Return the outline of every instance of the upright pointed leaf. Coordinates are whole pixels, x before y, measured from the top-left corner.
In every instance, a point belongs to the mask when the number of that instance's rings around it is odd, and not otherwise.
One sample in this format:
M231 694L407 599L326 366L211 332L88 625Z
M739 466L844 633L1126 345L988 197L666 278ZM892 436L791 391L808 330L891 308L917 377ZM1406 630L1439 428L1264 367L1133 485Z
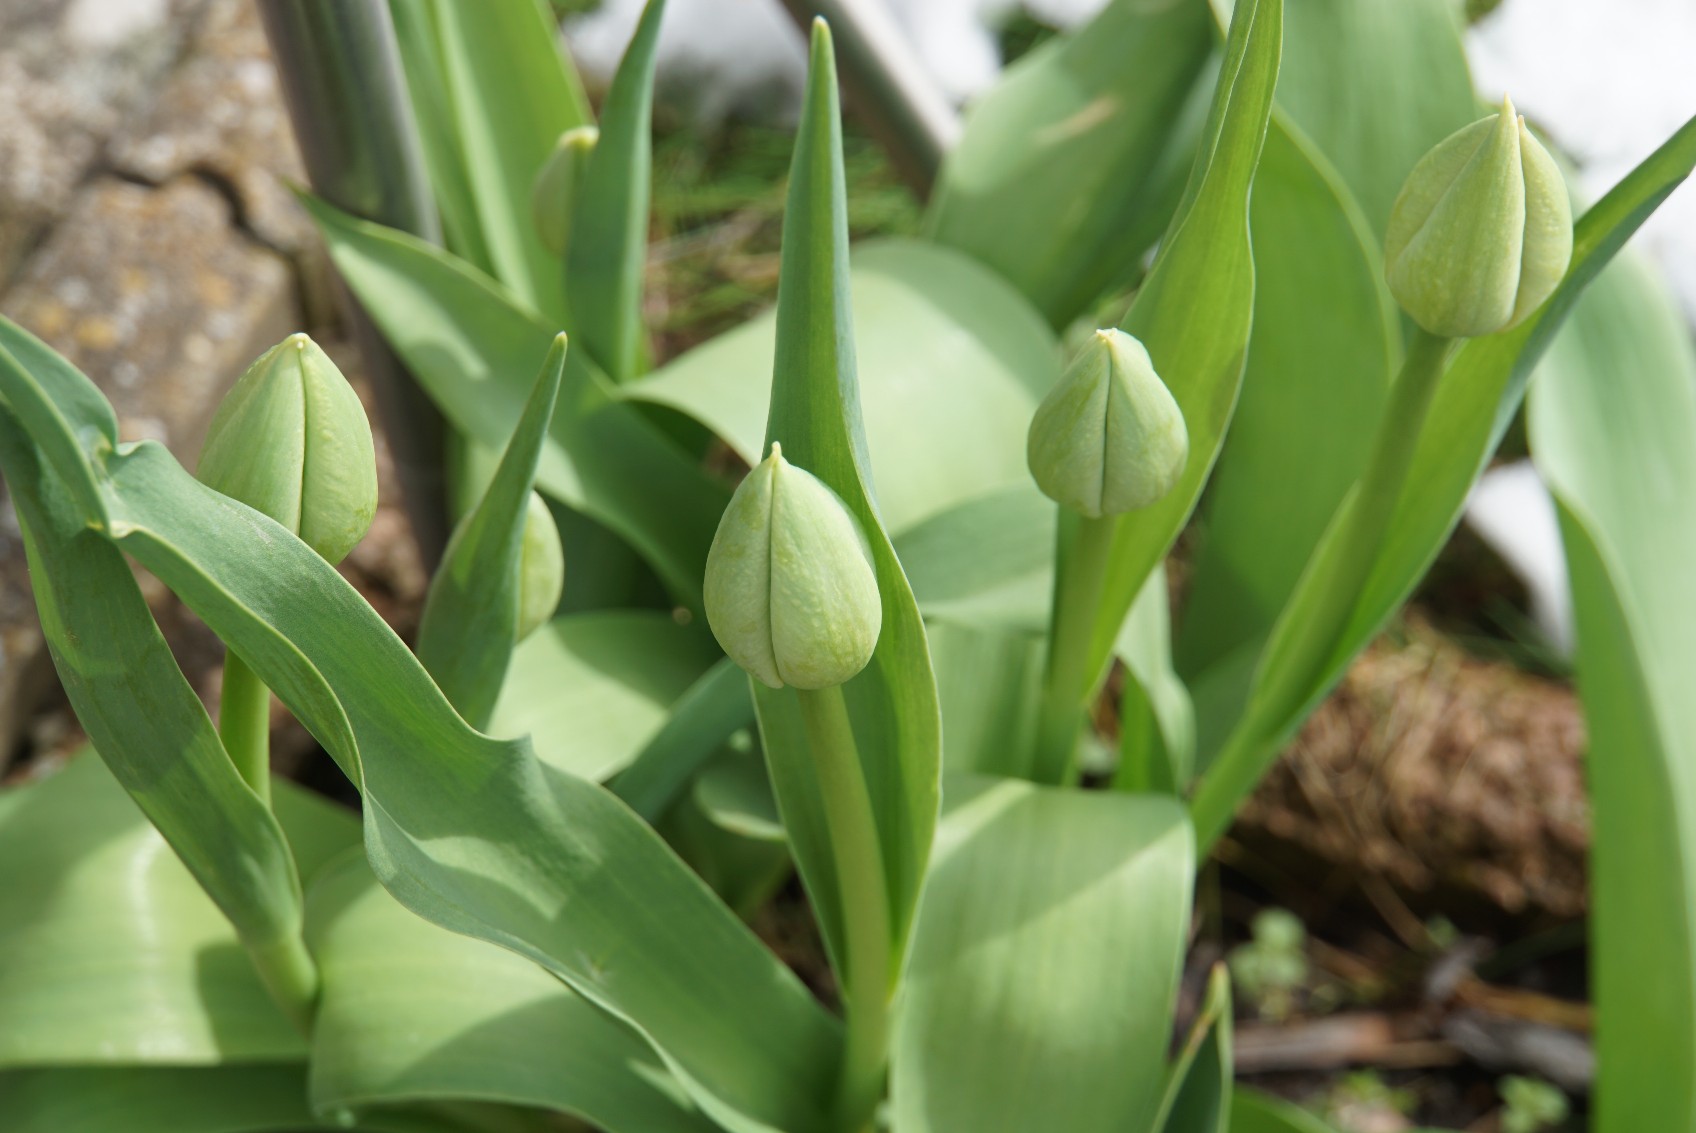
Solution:
M545 248L531 221L531 184L562 132L592 120L575 72L561 54L555 26L543 0L504 0L500 3L469 5L452 0L429 0L449 111L453 115L463 172L471 188L478 224L493 274L558 327L566 314L560 260Z
M649 0L603 104L599 140L588 162L574 206L565 278L575 332L615 384L631 380L640 369L642 353L642 298L651 190L652 156L651 119L657 44L666 0Z
M1179 484L1160 502L1122 518L1115 540L1103 601L1094 636L1092 672L1103 666L1134 599L1190 515L1216 459L1237 398L1249 336L1255 287L1249 232L1250 191L1266 134L1278 72L1282 31L1282 0L1240 0L1235 7L1208 122L1185 196L1149 275L1122 327L1140 339L1183 412L1189 435L1189 460Z
M1207 708L1200 714L1202 765L1222 741L1246 700L1252 664L1237 663L1238 653L1257 654L1331 516L1363 465L1400 345L1396 319L1384 284L1379 242L1335 174L1325 168L1322 155L1278 116L1274 119L1256 177L1252 211L1256 272L1255 315L1241 398L1209 489L1205 529L1187 596L1178 651L1179 666ZM1277 484L1278 507L1267 507L1268 484Z
M1189 915L1194 847L1181 805L1175 799L1046 788L1019 781L949 777L947 805L915 935L908 983L899 1007L892 1070L894 1127L906 1133L1025 1133L1037 1129L1114 1133L1152 1129L1162 1099L1162 1069Z
M830 37L821 24L815 25L809 86L795 149L785 220L777 320L776 360L766 441L781 443L786 459L827 483L855 514L869 541L882 603L882 631L869 666L842 686L878 826L896 955L900 956L922 881L938 804L941 750L939 711L922 622L904 574L884 529L868 474L848 295L846 198L837 89ZM810 761L795 690L754 687L773 783L797 859L833 955L842 956L843 923L817 778Z
M504 682L520 630L523 545L532 489L546 433L552 419L562 377L567 349L564 334L552 346L530 398L486 492L454 533L430 586L419 629L417 651L420 660L455 708L475 727L486 727Z
M1534 456L1559 505L1577 624L1577 670L1590 739L1586 762L1594 821L1592 950L1593 992L1597 1007L1598 1077L1593 1118L1598 1133L1643 1129L1696 1130L1696 1082L1682 1069L1696 1060L1696 706L1689 692L1696 675L1696 598L1690 590L1690 563L1696 560L1696 359L1689 328L1665 292L1642 265L1626 257L1603 273L1576 309L1530 393L1529 427Z

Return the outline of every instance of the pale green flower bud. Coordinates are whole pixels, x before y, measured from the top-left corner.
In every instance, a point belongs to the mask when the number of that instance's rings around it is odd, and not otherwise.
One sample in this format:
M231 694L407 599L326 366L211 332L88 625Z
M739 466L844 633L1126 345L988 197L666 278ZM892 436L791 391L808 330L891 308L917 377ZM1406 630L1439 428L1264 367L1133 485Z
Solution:
M550 620L558 608L563 589L565 564L561 541L551 512L540 495L532 491L529 497L519 559L519 616L516 639L521 641Z
M564 131L532 183L531 202L533 222L542 245L563 258L568 248L573 208L590 155L598 142L599 132L595 126L583 126Z
M358 397L331 359L305 334L294 334L259 357L226 395L213 417L199 463L197 477L212 488L263 513L291 530L331 564L342 560L368 530L377 506L376 464L370 426Z
M1415 165L1392 208L1386 238L1386 275L1392 293L1413 319L1429 333L1447 337L1474 337L1496 333L1519 323L1550 296L1564 276L1572 256L1572 215L1564 181L1553 159L1528 130L1508 99L1499 114L1465 127L1437 145Z
M704 598L708 623L726 653L761 682L774 688L822 689L842 684L867 666L881 631L882 611L874 563L860 524L840 498L815 476L787 462L774 442L769 456L742 481L724 513L706 562Z
M1188 454L1187 431L1181 410L1155 371L1146 349L1136 338L1117 330L1098 330L1086 349L1039 406L1030 426L1027 444L1027 462L1039 488L1058 503L1091 519L1149 506L1170 492L1184 471Z

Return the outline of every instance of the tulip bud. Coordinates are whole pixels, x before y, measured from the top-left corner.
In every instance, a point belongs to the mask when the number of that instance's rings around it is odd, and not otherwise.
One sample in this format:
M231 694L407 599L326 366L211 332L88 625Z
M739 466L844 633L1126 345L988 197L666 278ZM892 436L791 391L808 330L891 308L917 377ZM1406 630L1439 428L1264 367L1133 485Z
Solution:
M1149 506L1169 493L1185 469L1188 453L1187 431L1181 410L1155 371L1146 350L1136 338L1117 330L1098 330L1087 348L1036 410L1028 435L1027 462L1039 488L1058 503L1092 519Z
M707 558L704 597L707 620L724 651L766 686L823 689L846 682L870 662L881 628L882 612L874 563L860 524L839 497L819 479L786 461L775 442L768 457L742 481L725 511Z
M1545 301L1562 280L1572 256L1572 218L1565 183L1553 159L1527 129L1508 99L1499 114L1465 127L1437 145L1415 165L1392 208L1386 238L1386 275L1392 293L1413 319L1429 333L1447 337L1475 337L1514 327Z
M212 419L198 468L198 479L216 490L263 513L294 532L328 562L337 563L364 537L378 505L375 457L370 426L357 395L329 357L305 334L294 334L259 357L226 396Z
M521 641L550 620L559 606L564 583L564 556L558 531L551 512L541 497L532 491L529 497L519 559L519 615L516 640Z
M573 207L589 157L598 141L599 130L592 126L583 126L564 131L532 183L531 204L534 225L543 245L562 258L567 252Z

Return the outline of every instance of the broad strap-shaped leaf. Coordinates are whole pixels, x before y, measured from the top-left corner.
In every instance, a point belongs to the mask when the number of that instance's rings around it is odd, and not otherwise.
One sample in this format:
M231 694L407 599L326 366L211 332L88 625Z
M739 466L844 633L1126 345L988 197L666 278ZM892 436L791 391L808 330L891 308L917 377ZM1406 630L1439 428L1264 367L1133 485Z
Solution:
M497 284L454 257L398 231L354 218L314 198L305 198L341 273L402 359L457 428L492 449L502 449L514 431L530 388L526 383L548 351L556 331ZM540 489L603 523L639 551L683 603L698 608L704 557L730 492L633 407L614 400L581 349L568 351L560 399L537 471Z
M519 646L496 708L491 735L530 736L539 758L556 769L593 781L603 781L625 769L645 748L665 724L672 706L722 654L701 625L680 626L667 611L621 610L567 615L542 628ZM744 724L749 714L746 691L739 688Z
M1278 88L1278 104L1334 168L1359 204L1376 248L1385 230L1391 206L1408 172L1422 155L1453 132L1479 117L1463 45L1458 9L1446 0L1291 0L1287 5L1286 50Z
M1024 439L1035 408L1059 374L1059 347L1038 313L1003 280L959 252L915 241L891 239L865 243L852 250L849 281L863 420L880 513L892 535L958 504L994 491L1030 486ZM775 344L775 313L767 313L702 345L620 391L622 396L668 405L706 424L752 465L762 460Z
M1018 486L968 500L897 533L894 544L920 606L927 617L1036 633L1046 630L1050 612L1056 519L1055 506L1027 478Z
M1250 191L1266 132L1278 73L1282 26L1282 0L1241 0L1236 5L1210 112L1185 197L1150 272L1122 326L1141 341L1182 410L1189 434L1189 461L1176 487L1160 502L1120 519L1092 646L1091 672L1101 672L1132 603L1190 515L1216 459L1237 398L1249 336L1255 285L1249 234Z
M474 191L463 159L432 8L433 0L388 0L429 182L441 221L444 241L451 251L485 273L493 273L494 267L478 214Z
M1512 331L1469 341L1450 364L1433 396L1407 478L1372 574L1354 597L1347 628L1331 643L1305 641L1314 608L1338 599L1321 561L1337 543L1335 527L1328 531L1274 627L1245 713L1200 785L1192 805L1199 840L1206 846L1224 830L1239 801L1250 791L1286 737L1341 676L1348 663L1402 603L1428 567L1459 518L1464 501L1518 407L1533 369L1580 295L1631 234L1696 166L1696 122L1694 118L1588 211L1576 224L1572 264L1562 285L1540 311ZM1280 665L1283 655L1311 655L1320 643L1329 659L1297 683ZM1266 694L1268 672L1279 672L1280 695Z
M651 117L659 32L666 0L648 0L603 103L599 140L590 156L573 209L565 282L573 320L573 330L615 384L629 381L640 369L643 350L642 296L647 247L652 169Z
M1088 24L1029 53L969 112L961 141L946 158L931 205L929 228L937 242L965 251L1010 280L1056 326L1064 326L1112 284L1131 278L1140 259L1159 237L1174 207L1184 168L1185 109L1212 47L1206 0L1185 0L1153 5L1132 0L1113 0Z
M1696 705L1690 690L1696 675L1696 598L1689 585L1696 553L1696 358L1688 326L1646 268L1626 257L1603 273L1577 307L1531 392L1527 418L1535 461L1558 502L1576 616L1578 681L1590 738L1586 769L1593 811L1592 883L1595 897L1591 960L1597 1009L1598 1075L1593 1122L1599 1133L1644 1129L1696 1130L1696 1083L1686 1069L1696 1061Z
M7 1119L7 1133L198 1133L300 1133L304 1130L340 1130L346 1133L544 1133L558 1127L540 1113L486 1105L436 1104L370 1112L358 1125L314 1120L307 1108L305 1068L299 1064L263 1064L205 1067L56 1067L0 1073L0 1111Z
M1180 671L1191 680L1206 711L1200 713L1202 767L1240 714L1252 665L1237 662L1238 653L1257 654L1334 511L1362 468L1401 344L1396 318L1384 283L1379 244L1350 195L1316 149L1279 115L1275 115L1256 176L1251 216L1255 255L1254 332L1249 348L1241 398L1208 490L1204 529L1188 591L1177 655ZM1274 484L1277 505L1267 505Z
M943 617L926 622L943 724L945 769L951 775L1017 776L1023 768L1020 757L1034 745L1044 652L1042 636L1037 631L965 622Z
M67 365L27 369L0 353L0 398L49 406L38 430L52 438L85 436L102 475L83 487L104 505L114 541L176 592L219 635L240 652L363 789L366 851L381 882L409 908L445 927L505 946L535 961L641 1033L713 1118L735 1130L816 1129L840 1048L840 1028L802 986L666 847L648 826L602 788L540 765L526 741L493 741L464 725L404 645L338 573L280 526L198 484L156 443L110 448L93 420L59 415L57 405L86 406L91 385ZM88 675L124 719L145 715L125 681L139 668L133 659ZM146 610L136 606L117 627L72 625L52 629L88 639L92 630L129 642ZM56 476L84 476L82 463L55 459ZM28 336L0 322L0 338L8 343ZM176 751L176 736L164 736L159 749Z
M1230 1133L1336 1133L1333 1127L1307 1111L1273 1096L1253 1090L1239 1087L1232 1092L1229 1129Z
M453 706L474 727L486 728L506 676L519 633L523 545L532 489L545 436L553 416L563 373L567 347L563 333L554 342L516 429L483 496L456 529L430 585L419 628L417 656Z
M484 1100L570 1113L611 1133L706 1133L716 1127L699 1113L638 1034L584 999L542 968L502 948L444 930L410 913L379 886L362 857L346 856L313 886L308 908L310 939L323 967L324 991L314 1028L310 1092L315 1109L324 1114L435 1099Z
M1045 788L1021 781L951 777L896 1027L892 1077L894 1127L906 1133L1025 1133L1036 1128L1101 1133L1150 1129L1161 1105L1164 1057L1189 917L1194 860L1191 834L1181 804L1171 798Z
M672 703L669 716L608 787L651 824L656 822L710 757L737 732L754 727L754 709L743 670L727 657L720 657Z
M561 52L554 22L544 0L510 0L488 5L467 5L454 0L428 0L446 103L454 124L461 170L470 187L476 220L492 273L532 307L557 321L565 317L564 282L559 258L544 246L532 223L531 192L534 179L562 132L592 120L574 69ZM415 64L408 61L409 86Z
M293 1061L305 1058L304 1040L269 998L227 921L96 754L85 749L49 778L0 792L0 1027L0 1066L167 1063L207 1065L224 1061ZM359 842L357 817L278 780L274 785L273 806L303 875L313 876L326 859Z
M314 977L301 938L301 887L289 846L274 816L242 778L149 612L136 579L107 533L119 529L103 508L90 515L46 467L23 422L47 437L72 477L84 477L79 496L97 498L89 454L75 448L78 435L40 389L21 389L0 377L0 462L24 536L35 598L51 655L78 718L118 779L235 929L280 1001L301 1010L312 995ZM108 407L80 418L81 436L97 453L111 451L116 431ZM32 339L21 348L51 367L55 376L83 378ZM11 349L16 334L0 333L0 374L23 374ZM91 404L83 391L65 387L62 403L77 412Z
M1232 1050L1232 1005L1230 977L1223 963L1211 971L1202 1007L1169 1073L1159 1121L1153 1126L1155 1133L1230 1133L1234 1070Z
M938 804L941 751L939 711L922 622L908 583L882 524L871 479L861 415L849 298L846 199L835 66L829 34L820 22L814 28L809 86L796 142L785 218L776 332L776 355L765 442L781 442L785 458L828 484L856 516L869 543L882 605L882 631L870 664L842 688L876 820L888 895L892 956L902 955L927 860ZM811 761L796 690L754 685L755 700L774 787L795 856L832 955L843 957L844 923L816 768Z

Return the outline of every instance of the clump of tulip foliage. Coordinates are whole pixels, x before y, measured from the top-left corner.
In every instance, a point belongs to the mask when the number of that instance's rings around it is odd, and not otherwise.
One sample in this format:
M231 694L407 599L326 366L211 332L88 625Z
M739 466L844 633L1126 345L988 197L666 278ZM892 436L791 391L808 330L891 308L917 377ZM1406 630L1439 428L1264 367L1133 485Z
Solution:
M1693 763L1679 676L1696 672L1679 548L1696 548L1690 344L1651 277L1627 260L1601 270L1696 160L1690 125L1574 222L1560 170L1510 105L1480 120L1445 3L1396 4L1316 45L1285 31L1281 0L1110 4L1094 22L1031 53L976 107L936 177L925 237L851 248L832 35L817 23L791 168L775 311L654 369L642 324L653 64L664 3L652 0L595 122L541 4L420 1L391 9L445 247L304 198L345 281L453 427L458 518L411 649L334 570L376 509L372 439L358 400L324 352L298 334L261 357L219 408L195 476L155 442L127 443L99 390L26 330L0 320L0 457L57 671L93 747L56 776L0 794L0 1107L9 1130L555 1130L564 1116L607 1130L1169 1133L1313 1129L1313 1120L1232 1083L1229 975L1216 968L1190 1029L1172 1045L1196 869L1278 750L1419 581L1547 355L1528 415L1533 447L1559 504L1572 570L1596 793L1600 1130L1696 1128L1696 944L1658 919L1693 907L1686 861L1696 830L1679 793ZM228 647L217 727L171 657L131 568L169 587ZM364 799L358 815L269 773L271 694L308 728ZM805 889L834 985L815 995L749 926L793 871ZM1163 562L1189 528L1189 581L1175 619ZM1343 69L1320 62L1343 47L1382 65Z

